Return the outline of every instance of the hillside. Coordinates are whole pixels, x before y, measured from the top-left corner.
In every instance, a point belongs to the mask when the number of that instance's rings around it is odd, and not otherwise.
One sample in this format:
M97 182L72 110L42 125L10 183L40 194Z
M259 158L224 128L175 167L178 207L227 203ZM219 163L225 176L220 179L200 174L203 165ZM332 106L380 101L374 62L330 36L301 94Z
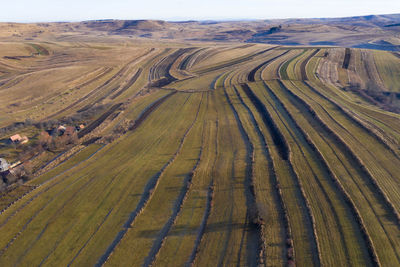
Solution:
M339 19L221 22L122 21L108 20L73 23L20 24L8 23L0 25L0 157L14 166L0 174L0 266L320 266L400 266L400 54L397 50L397 26L385 27L399 22L399 15ZM379 50L352 47L377 44Z
M31 40L40 41L52 39L52 41L67 40L73 41L78 38L92 42L94 37L118 36L151 40L170 40L190 42L196 41L201 42L230 42L263 43L285 45L310 45L333 46L377 49L393 51L400 51L400 14L392 15L376 15L342 18L322 19L293 19L246 21L192 21L174 22L143 20L102 20L71 23L42 23L32 24L0 23L0 40L30 41Z

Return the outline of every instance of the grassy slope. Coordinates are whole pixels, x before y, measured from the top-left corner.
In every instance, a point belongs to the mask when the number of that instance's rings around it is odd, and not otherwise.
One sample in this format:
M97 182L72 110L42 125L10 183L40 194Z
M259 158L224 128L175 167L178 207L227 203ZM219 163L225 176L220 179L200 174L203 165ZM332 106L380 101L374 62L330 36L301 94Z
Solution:
M140 197L146 179L137 179L141 177L150 177L157 172L174 151L173 139L178 142L179 130L174 136L169 133L168 129L179 129L176 124L183 121L177 121L165 127L164 118L172 115L167 112L160 110L153 117L134 133L129 135L116 144L91 159L88 166L83 171L61 176L32 193L45 192L28 204L26 212L19 212L2 227L2 231L11 226L15 230L29 222L24 239L16 239L11 247L5 251L2 260L28 260L32 255L38 263L53 249L55 250L47 260L46 263L50 264L54 261L68 263L90 237L93 243L88 243L85 248L95 245L95 249L91 250L89 254L83 252L76 258L76 262L95 262L100 253L103 253L118 231L118 225L123 224L123 219L135 206ZM136 136L141 136L146 129L146 125L150 127L161 127L163 131L155 131L140 142L136 142ZM178 112L188 96L184 95L169 101L176 102L176 109L169 112ZM97 221L99 223L106 218L109 218L92 238L90 236L97 230L91 226ZM60 229L69 230L61 240L51 233ZM155 157L148 149L157 147L165 153ZM5 219L10 214L19 209L20 205L16 205L1 216ZM36 224L46 226L46 221L49 223L44 234L38 236L42 228L34 228ZM7 238L14 235L15 231L8 231L8 235L3 235L1 242L8 243ZM26 253L25 249L35 244L39 246L32 246L25 258L20 257ZM158 140L162 140L156 147L150 146ZM71 252L70 254L58 253L66 249ZM24 242L25 246L18 246L18 242ZM162 138L167 133L170 138ZM70 221L72 215L76 220ZM143 168L136 168L142 164ZM59 216L61 211L64 216ZM25 199L29 199L30 193ZM23 200L18 204L24 204ZM155 149L153 153L160 150ZM71 243L71 239L76 241ZM13 223L16 219L17 224ZM96 239L100 237L101 241ZM29 221L33 216L33 220Z
M266 148L265 139L261 132L252 112L245 103L236 88L227 88L228 94L239 115L240 120L250 139L254 147L254 164L253 171L257 205L261 216L266 222L264 237L266 241L266 261L268 265L275 266L283 266L285 262L286 247L285 240L286 235L282 208L280 204L277 190L275 186L275 177L270 155Z
M257 91L269 105L273 105L276 107L270 106L270 110L288 142L291 150L291 162L303 188L315 221L315 229L321 256L321 261L325 264L349 264L348 259L358 260L363 258L357 256L359 249L360 237L357 238L357 227L347 206L339 193L335 188L330 179L329 174L303 136L287 113L271 94L259 90ZM276 85L271 84L272 88Z
M400 92L400 59L392 54L387 52L379 51L374 51L373 54L376 65L380 75L385 85L390 91L395 92Z
M151 251L153 246L158 240L163 228L167 223L171 216L171 212L176 208L175 200L181 192L185 188L184 181L196 164L201 146L202 137L201 130L204 113L204 106L201 101L203 95L199 94L191 97L187 104L187 108L182 111L183 119L187 124L187 136L182 137L182 147L177 150L177 156L171 164L165 170L162 174L156 188L152 193L152 197L147 204L143 212L137 217L132 226L114 252L107 263L112 266L118 266L123 265L129 262L141 263L149 261L148 257ZM195 115L199 112L199 116Z
M397 230L396 224L396 218L391 214L390 210L382 196L377 193L372 181L368 181L360 165L354 160L352 156L338 140L319 123L301 102L297 100L291 95L281 90L277 90L281 100L285 102L300 125L309 135L321 152L325 159L329 160L328 164L351 198L362 217L366 228L374 244L378 257L383 260L386 258L396 258L392 246L393 242L392 237ZM288 89L296 85L287 83Z
M190 261L196 251L195 248L200 241L202 236L202 228L206 226L209 211L207 205L210 200L208 195L212 186L212 174L215 170L215 163L217 152L216 148L217 136L217 120L215 108L215 104L211 97L211 93L207 93L204 100L206 106L205 115L201 122L203 128L202 135L202 152L199 164L193 176L192 183L190 187L190 193L185 201L183 205L182 210L175 223L170 230L155 262L155 266L161 266L176 265L181 266Z
M393 198L393 202L397 207L400 202L396 200L399 196L399 188L395 184L396 170L399 163L398 156L395 155L390 151L375 137L369 133L363 128L358 125L334 105L324 98L316 94L306 86L302 86L301 94L305 95L315 103L311 106L319 106L317 112L325 119L327 124L333 127L332 129L346 140L355 152L363 161L366 167L377 180L385 192L390 192L388 195ZM327 88L322 89L321 86L317 86L324 92ZM330 124L331 121L339 121L334 124Z
M278 151L279 150L274 143L269 126L264 123L262 116L253 105L250 100L242 90L239 90L245 103L251 108L262 133L266 141L268 150L271 156L272 162L276 177L285 205L289 223L289 226L293 240L294 246L294 250L296 254L296 262L301 265L308 266L312 266L318 262L315 241L313 237L313 232L311 219L308 215L306 204L294 173L289 163L281 157Z
M240 136L239 130L235 124L235 119L232 112L230 111L222 90L218 90L213 94L218 112L218 153L223 153L224 156L217 157L214 180L214 188L213 207L209 216L208 221L195 263L198 266L202 266L217 263L227 265L245 265L248 259L247 255L249 251L246 247L246 232L247 222L246 205L244 192L245 164L245 148Z
M80 101L70 110L66 109L55 117L69 113L88 104L127 100L124 111L105 129L108 134L120 121L137 119L147 107L171 91L159 89L136 95L149 81L149 77L160 77L170 66L175 77L184 78L194 70L199 76L167 85L183 90L203 90L208 92L178 92L157 107L139 127L106 146L91 145L50 171L32 181L32 185L42 184L13 205L0 215L0 265L94 265L104 254L110 266L153 264L160 266L193 264L197 266L220 265L248 266L264 260L268 266L284 266L294 260L297 266L339 265L364 266L371 265L375 254L383 267L400 261L400 249L398 216L400 197L397 176L400 159L398 148L400 141L400 117L372 106L354 94L320 81L315 73L321 63L326 61L325 52L332 53L329 68L338 66L339 80L342 86L355 78L365 52L352 48L349 69L341 69L345 49L322 49L306 64L302 64L316 50L312 49L294 49L256 72L256 76L269 81L245 84L250 70L285 50L273 50L257 56L252 55L269 47L260 45L233 47L228 46L192 51L184 73L177 67L188 53L175 59L167 58L180 48L158 45L156 50L140 60L134 59L150 49L133 49L128 59L122 47L110 46L116 59L106 58L111 70L94 66L78 78L79 68L71 70L69 79L52 70L45 70L46 63L55 68L60 50L72 51L71 43L63 47L48 44L37 59L1 65L4 69L13 69L17 76L28 67L36 70L23 79L11 78L18 90L37 77L54 74L52 81L74 87L84 83L81 89L58 99L57 95L70 89L46 90L46 94L32 100L33 104L40 100L61 101L59 106L45 106L40 116L51 114L75 101ZM397 58L385 52L374 52L377 71L387 87L396 85L395 71ZM256 210L265 223L259 228L249 220L253 211L251 191L254 184ZM114 100L111 96L130 82L139 67L142 71L136 81ZM32 110L27 101L11 119L22 118ZM285 160L276 138L281 138L288 144L289 158ZM110 52L97 52L75 43L94 58ZM114 242L116 246L110 255L104 253ZM84 100L78 100L89 93L97 91ZM11 51L23 53L20 47ZM366 75L366 67L358 76ZM301 81L305 73L309 81ZM283 85L273 79L283 79Z

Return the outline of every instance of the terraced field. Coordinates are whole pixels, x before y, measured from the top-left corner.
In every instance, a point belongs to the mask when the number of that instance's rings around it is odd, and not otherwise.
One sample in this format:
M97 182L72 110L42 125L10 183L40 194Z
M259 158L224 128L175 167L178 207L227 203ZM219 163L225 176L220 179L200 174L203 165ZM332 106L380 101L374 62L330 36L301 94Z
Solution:
M0 233L0 266L322 266L400 266L400 115L396 112L400 102L399 85L400 58L389 52L360 49L317 47L289 47L254 44L211 44L132 43L122 45L117 42L100 44L60 42L56 43L0 44L4 48L0 60L0 124L3 138L12 132L6 127L29 119L35 123L66 119L91 112L75 146L38 170L21 185L16 184L1 195ZM18 131L29 129L22 123Z

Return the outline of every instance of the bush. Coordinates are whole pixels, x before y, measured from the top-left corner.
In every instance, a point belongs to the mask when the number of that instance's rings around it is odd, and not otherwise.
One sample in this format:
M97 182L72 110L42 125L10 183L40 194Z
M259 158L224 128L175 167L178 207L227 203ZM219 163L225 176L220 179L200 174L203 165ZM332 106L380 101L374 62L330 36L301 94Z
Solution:
M294 251L293 247L290 247L289 249L288 247L287 254L289 260L293 260L294 258Z

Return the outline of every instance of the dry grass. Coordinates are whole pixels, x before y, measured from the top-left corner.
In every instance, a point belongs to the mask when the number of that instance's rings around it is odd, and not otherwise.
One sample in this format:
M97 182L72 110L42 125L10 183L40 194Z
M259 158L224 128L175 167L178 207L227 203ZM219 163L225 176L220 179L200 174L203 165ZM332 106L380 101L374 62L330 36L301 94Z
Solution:
M14 25L15 41L39 27L44 31L32 40L0 43L0 127L30 118L38 122L82 115L85 111L94 112L85 122L99 122L79 143L98 137L98 144L90 145L31 181L3 195L0 202L4 207L16 201L0 215L0 265L110 265L205 266L224 265L251 266L255 265L284 266L294 263L298 266L343 266L396 265L400 260L399 217L400 189L397 181L400 163L400 116L379 108L357 91L345 86L358 82L362 91L374 79L378 89L395 91L399 59L387 52L350 49L348 64L343 68L345 48L281 47L234 43L184 43L129 37L132 29L151 32L153 38L163 37L164 29L178 27L176 23L115 21L109 23L91 22L80 27L94 31L87 36L80 36L75 23L62 35L55 33L67 25ZM23 127L9 131L3 129L2 139L17 131L34 138L40 127ZM330 30L330 26L302 25L309 31ZM118 26L122 35L100 36ZM199 33L203 31L203 25L190 23L189 29ZM35 160L43 162L56 155L44 153ZM234 24L220 24L221 29L229 29L235 35ZM11 155L10 146L1 146L1 153ZM1 24L0 37L10 34ZM320 37L326 42L332 37L321 33ZM174 34L182 38L186 35L177 30ZM299 30L299 25L293 25L293 31Z

